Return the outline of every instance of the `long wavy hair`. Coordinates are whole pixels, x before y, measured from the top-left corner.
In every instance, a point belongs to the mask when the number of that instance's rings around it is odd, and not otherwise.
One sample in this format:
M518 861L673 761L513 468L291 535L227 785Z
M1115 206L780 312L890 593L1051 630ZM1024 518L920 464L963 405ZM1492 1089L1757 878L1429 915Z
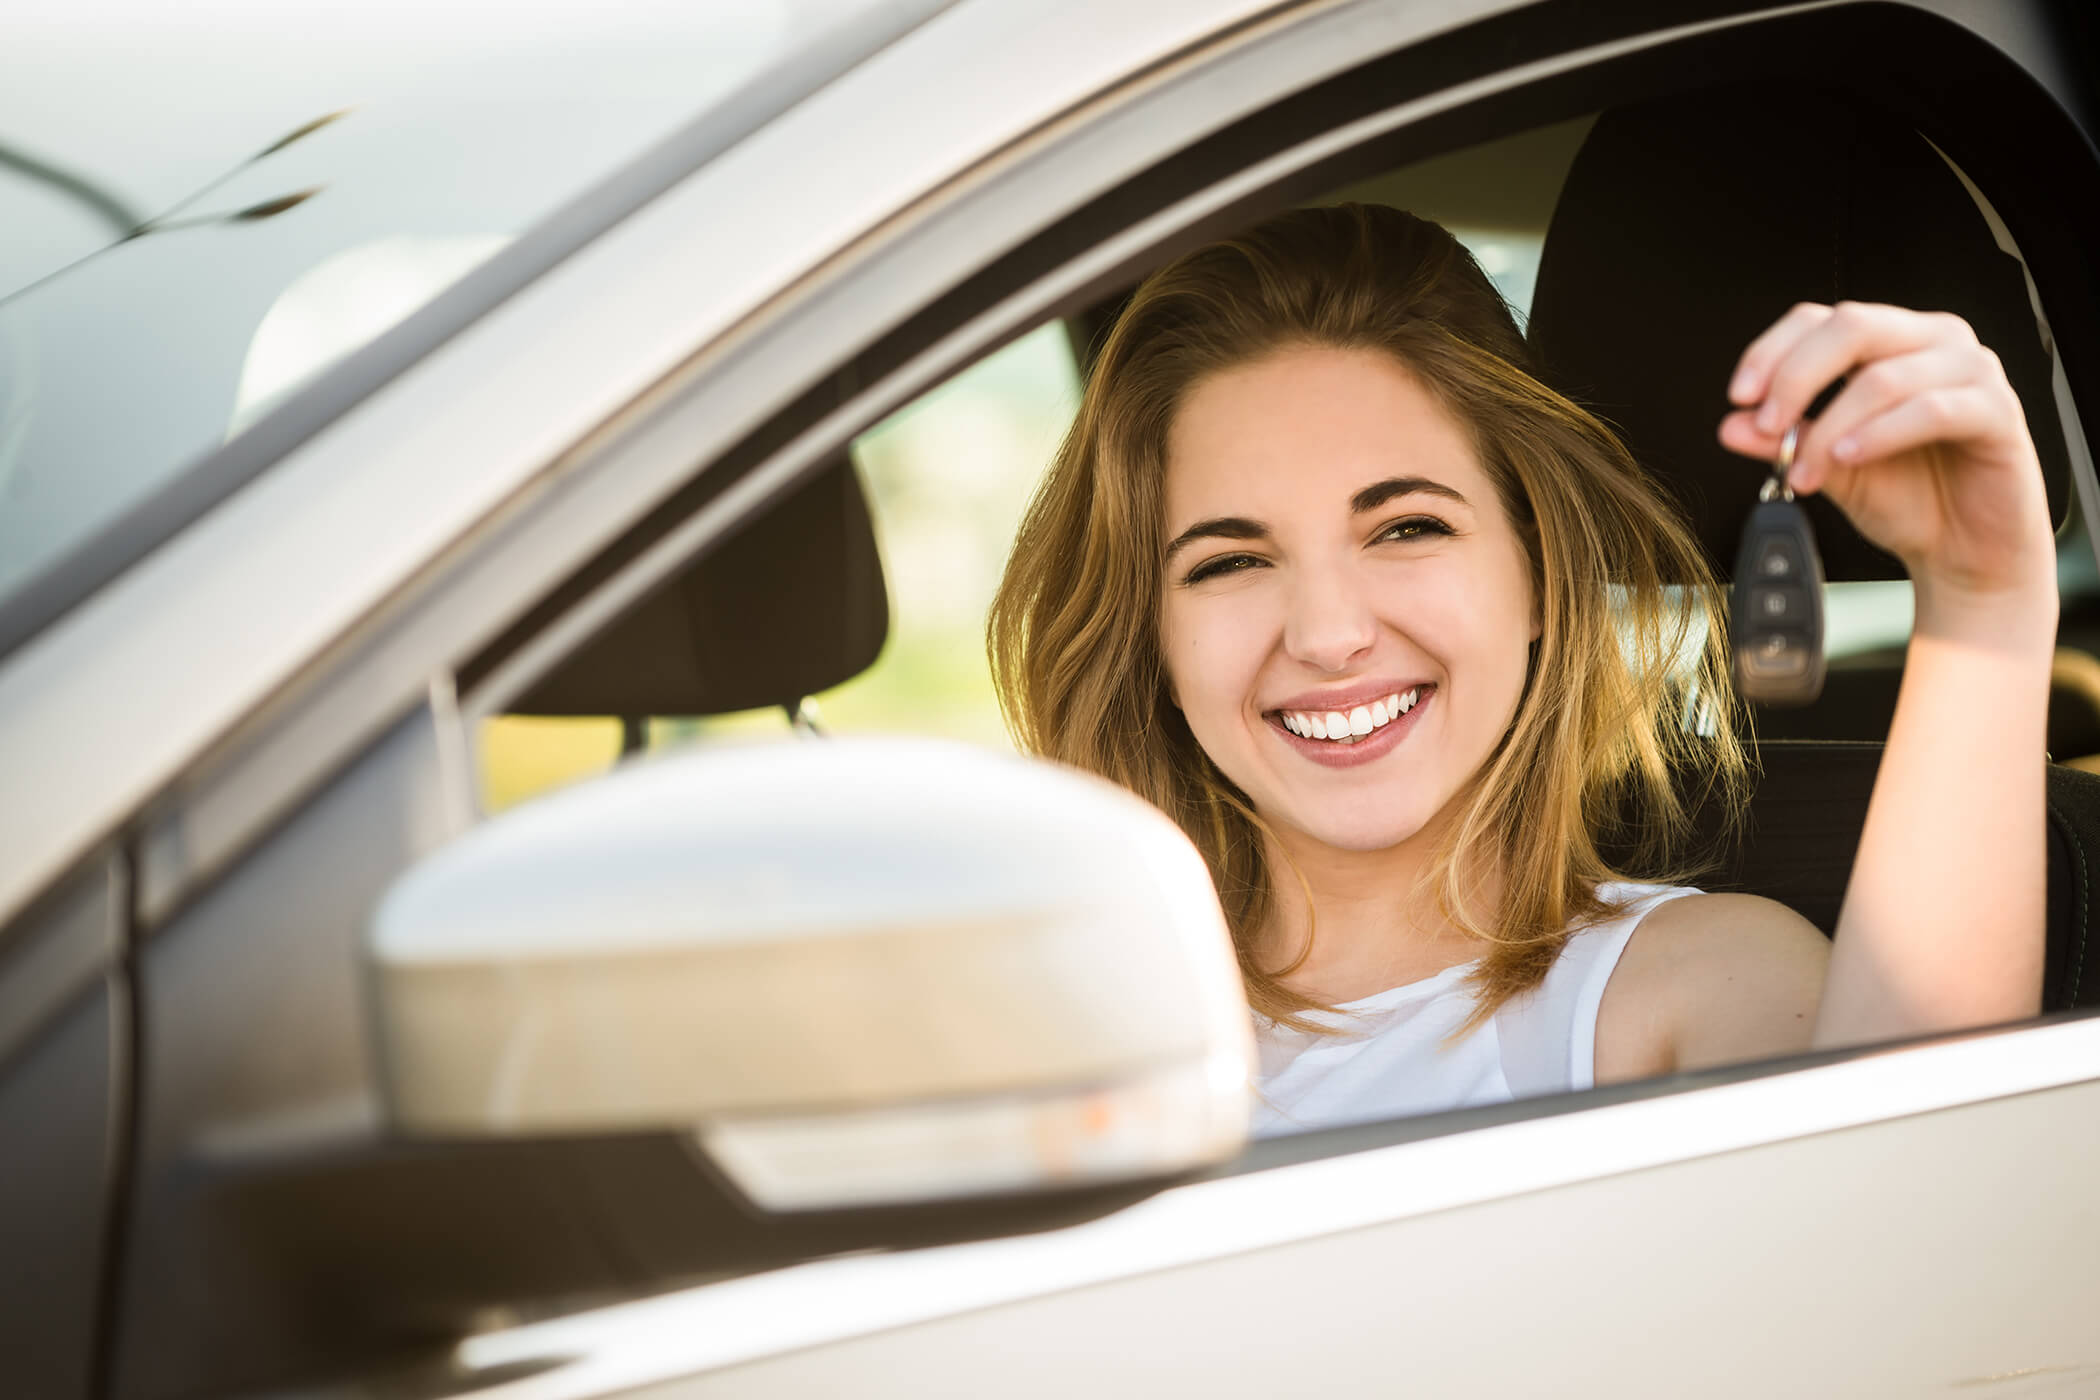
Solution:
M1387 207L1345 205L1292 211L1181 257L1143 281L1105 339L1072 426L1024 518L988 618L987 641L1003 712L1019 746L1120 782L1172 815L1205 854L1235 939L1250 1006L1277 1022L1306 1029L1303 1013L1331 1008L1284 985L1292 969L1262 966L1259 938L1281 895L1262 818L1200 748L1169 696L1159 636L1167 443L1175 412L1194 383L1296 345L1375 350L1395 357L1464 428L1523 544L1542 626L1528 682L1504 739L1464 790L1426 875L1445 918L1484 944L1470 1028L1543 979L1570 933L1618 913L1598 886L1626 876L1604 853L1611 848L1645 875L1676 875L1691 817L1679 787L1739 811L1744 769L1718 589L1691 533L1606 424L1541 382L1506 304L1464 247L1439 225ZM1496 907L1481 908L1475 881L1482 868L1500 875Z

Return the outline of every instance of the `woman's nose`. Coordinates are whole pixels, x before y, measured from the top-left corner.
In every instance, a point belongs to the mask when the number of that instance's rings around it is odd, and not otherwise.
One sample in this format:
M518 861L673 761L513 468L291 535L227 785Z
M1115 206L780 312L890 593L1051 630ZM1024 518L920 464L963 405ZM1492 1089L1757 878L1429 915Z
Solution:
M1287 652L1295 659L1315 669L1331 673L1344 672L1375 643L1377 623L1369 599L1345 570L1302 574L1291 591L1284 641Z

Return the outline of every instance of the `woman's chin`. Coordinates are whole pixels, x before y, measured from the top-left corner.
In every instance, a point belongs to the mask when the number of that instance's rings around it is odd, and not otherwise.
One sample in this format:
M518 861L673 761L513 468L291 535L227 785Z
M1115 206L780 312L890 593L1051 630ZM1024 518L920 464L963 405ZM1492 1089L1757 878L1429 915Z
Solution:
M1352 813L1293 813L1285 817L1281 824L1290 828L1296 836L1338 852L1366 854L1390 850L1408 843L1422 834L1432 814L1408 811L1376 814Z

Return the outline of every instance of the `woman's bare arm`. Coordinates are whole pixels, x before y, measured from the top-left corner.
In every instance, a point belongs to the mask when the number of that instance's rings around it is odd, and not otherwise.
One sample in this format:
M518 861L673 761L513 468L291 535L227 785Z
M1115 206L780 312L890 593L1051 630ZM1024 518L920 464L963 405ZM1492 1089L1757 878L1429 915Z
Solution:
M1798 492L1823 491L1869 536L1904 561L1916 587L1916 618L1899 699L1840 919L1813 1037L1817 1045L1843 1044L2014 1019L2038 1010L2045 936L2044 746L2049 673L2057 613L2053 542L2036 456L2019 406L1997 360L1959 319L1887 306L1796 307L1747 351L1729 396L1741 406L1722 423L1722 443L1747 455L1767 456L1824 385L1845 374L1849 384L1803 435L1792 482Z

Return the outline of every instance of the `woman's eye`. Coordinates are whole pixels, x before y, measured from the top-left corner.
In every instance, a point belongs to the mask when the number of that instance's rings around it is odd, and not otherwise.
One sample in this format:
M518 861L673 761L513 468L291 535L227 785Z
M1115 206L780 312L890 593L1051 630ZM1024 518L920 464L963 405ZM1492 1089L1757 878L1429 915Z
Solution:
M1378 541L1417 539L1425 536L1450 535L1453 530L1443 521L1433 516L1414 516L1393 522L1382 529L1376 537Z
M1245 554L1230 554L1206 560L1193 567L1184 577L1183 584L1193 584L1225 574L1245 571L1262 565L1263 561L1256 556Z

